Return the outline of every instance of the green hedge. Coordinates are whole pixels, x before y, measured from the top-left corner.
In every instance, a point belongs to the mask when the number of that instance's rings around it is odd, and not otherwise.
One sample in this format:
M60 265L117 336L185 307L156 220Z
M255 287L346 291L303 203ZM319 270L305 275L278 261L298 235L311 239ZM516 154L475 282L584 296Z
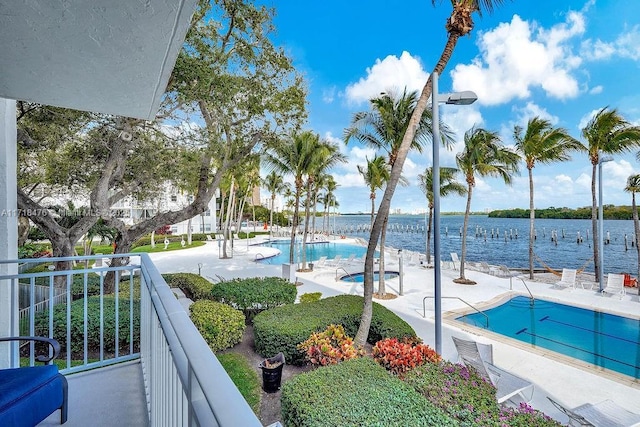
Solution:
M160 235L156 234L154 238L156 245L163 245L165 238L172 242L180 242L183 237L186 242L187 240L187 234L165 235ZM151 244L151 234L143 237L134 242L131 249L141 246L146 246ZM192 241L204 241L208 240L207 235L211 235L213 238L213 233L192 233Z
M297 376L284 384L281 391L282 419L285 427L356 426L378 426L382 427L395 426L403 427L414 426L458 426L457 422L449 417L441 410L432 406L424 397L398 379L387 373L385 369L369 358L362 358L343 362L339 364L320 368Z
M100 296L92 296L87 299L87 344L89 353L96 353L100 351ZM74 357L81 356L83 352L84 328L83 324L84 314L84 299L79 299L71 303L71 351ZM104 312L103 322L104 328L104 352L109 353L115 352L115 297L111 295L103 296ZM130 301L128 297L121 296L118 301L119 309L119 354L129 354L130 310ZM66 352L67 334L67 304L59 304L54 307L53 326L53 336L60 344L63 352ZM36 313L35 320L35 336L49 336L49 310ZM139 300L133 299L133 322L134 342L139 342L140 320L140 307ZM139 350L134 348L134 352Z
M305 303L316 302L320 300L323 293L319 292L314 292L312 293L306 293L301 295L299 301L301 303Z
M331 324L340 324L344 326L345 331L348 336L355 337L360 321L363 305L363 298L355 295L340 295L315 302L300 304L292 304L272 309L258 314L254 319L254 331L256 351L265 357L270 357L280 352L284 353L287 363L292 364L303 364L305 360L302 352L296 346L310 337L310 333L323 331ZM372 319L368 342L374 343L384 338L392 338L415 337L416 333L411 326L391 311L379 304L374 302Z
M241 341L245 326L245 316L238 310L234 309L227 305L213 301L205 300L200 300L195 302L190 306L191 318L193 322L211 349L215 352L229 348Z
M211 291L211 296L213 300L221 302L243 311L247 320L251 320L259 312L287 304L294 304L297 293L297 290L295 285L284 279L277 277L266 277L264 278L255 278L235 279L227 281L223 281L216 284Z
M213 285L213 284L203 277L193 273L174 273L170 274L163 274L162 276L170 287L176 287L181 289L187 297L194 301L202 299L209 299Z

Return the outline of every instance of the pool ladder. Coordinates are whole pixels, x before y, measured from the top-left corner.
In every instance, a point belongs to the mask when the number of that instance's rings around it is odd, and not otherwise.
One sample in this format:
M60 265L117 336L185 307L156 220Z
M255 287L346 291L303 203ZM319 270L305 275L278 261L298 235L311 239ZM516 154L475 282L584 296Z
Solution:
M535 303L535 299L532 294L526 283L522 277L516 276L515 277L515 278L520 279L528 292L530 297L530 305L532 305L532 307ZM512 280L510 280L510 290L513 290Z
M339 276L342 277L349 276L350 278L354 275L353 273L349 273L344 267L339 267L336 269L335 276L335 281L337 281L341 278L338 277L338 273L340 270L344 271L345 275Z
M489 326L489 318L487 314L481 311L466 301L458 297L442 296L440 297L443 299L456 299L462 302L471 308L478 313L482 315L486 318L486 327L488 330ZM423 318L426 318L426 300L436 298L433 296L425 296L423 299Z

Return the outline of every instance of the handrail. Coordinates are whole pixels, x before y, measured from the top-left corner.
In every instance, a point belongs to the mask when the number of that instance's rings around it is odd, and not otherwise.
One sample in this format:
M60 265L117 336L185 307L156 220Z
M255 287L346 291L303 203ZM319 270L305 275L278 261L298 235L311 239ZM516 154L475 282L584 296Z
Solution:
M260 254L259 252L255 254L254 261L258 261L266 258L265 257L261 252ZM260 256L260 258L257 257Z
M345 275L351 277L355 274L351 273L350 273L343 267L337 267L336 269L335 276L335 280L337 281L339 280L338 275L338 271L341 270L345 272L347 274ZM344 277L343 275L342 277Z
M446 299L457 299L465 304L474 310L478 313L483 315L486 319L487 324L486 327L487 329L489 326L489 318L487 314L479 310L475 307L469 303L458 297L442 296L439 298ZM426 299L431 298L436 298L433 296L425 296L423 299L423 318L426 318Z
M535 303L535 299L527 285L523 278L518 276L514 276L519 279L520 279L527 290L530 296L530 302L532 306ZM510 290L513 290L512 283L511 281L510 284Z

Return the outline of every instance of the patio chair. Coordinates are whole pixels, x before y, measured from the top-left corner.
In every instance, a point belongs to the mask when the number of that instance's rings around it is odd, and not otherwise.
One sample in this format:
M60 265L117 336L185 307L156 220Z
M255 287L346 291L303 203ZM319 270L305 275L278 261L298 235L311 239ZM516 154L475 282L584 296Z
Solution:
M58 372L57 366L49 363L60 353L60 345L56 340L42 337L35 337L22 336L0 338L0 342L17 341L25 341L44 342L52 348L52 357L40 355L35 358L36 361L47 364L43 366L24 367L0 370L0 426L31 426L36 425L45 419L56 410L60 409L60 424L66 423L68 415L68 387L66 378Z
M576 285L576 281L577 269L563 269L562 274L561 280L555 283L555 285L560 287L567 288L575 289Z
M620 427L638 425L640 422L640 415L629 411L621 407L611 400L605 400L596 404L587 403L572 409L570 409L549 397L546 398L559 410L569 417L569 425L586 426L605 426L609 427L622 426Z
M618 274L609 273L607 277L607 281L605 286L602 291L603 295L605 293L618 294L621 300L626 293L624 285L624 275Z
M338 267L340 263L342 256L338 254L331 260L327 260L325 264L328 266L333 267Z
M453 252L455 253L450 253L451 259L452 259L453 267L454 270L458 270L459 269L460 261L458 256L457 253ZM458 265L458 267L456 267L456 262Z
M325 265L327 260L327 256L322 256L317 260L313 262L314 266L320 268L325 267Z
M637 287L638 285L638 281L637 279L632 277L629 273L623 273L624 277L624 286L627 287Z
M465 366L475 369L481 377L493 384L496 389L496 398L498 403L502 404L512 399L513 397L518 396L525 402L530 402L533 396L534 389L534 385L530 382L499 368L492 364L492 346L462 339L456 337L452 337L460 358Z

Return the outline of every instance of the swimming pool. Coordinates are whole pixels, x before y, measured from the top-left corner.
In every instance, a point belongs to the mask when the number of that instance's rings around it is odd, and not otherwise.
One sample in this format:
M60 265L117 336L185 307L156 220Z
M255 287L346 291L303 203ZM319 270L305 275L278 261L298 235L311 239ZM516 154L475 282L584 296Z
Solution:
M489 317L487 328L487 318L478 312L459 317L456 320L500 334L539 347L545 348L608 369L636 378L640 378L640 320L580 308L538 299L532 305L529 297L518 296L494 308L482 312Z
M366 252L366 247L344 243L326 242L315 242L306 245L306 258L307 262L312 262L324 256L329 260L333 258L337 255L341 255L342 259L347 259L352 253L357 257L362 257ZM282 252L279 255L263 259L258 262L277 264L289 263L290 240L280 240L259 245L261 246L267 246L276 248ZM295 262L300 262L301 258L302 245L296 242L294 258Z
M347 282L351 282L362 283L364 282L364 272L348 274L341 276L339 280ZM399 276L399 272L393 271L385 271L384 278L387 279L391 279L395 278ZM379 272L374 272L374 284L379 280Z

